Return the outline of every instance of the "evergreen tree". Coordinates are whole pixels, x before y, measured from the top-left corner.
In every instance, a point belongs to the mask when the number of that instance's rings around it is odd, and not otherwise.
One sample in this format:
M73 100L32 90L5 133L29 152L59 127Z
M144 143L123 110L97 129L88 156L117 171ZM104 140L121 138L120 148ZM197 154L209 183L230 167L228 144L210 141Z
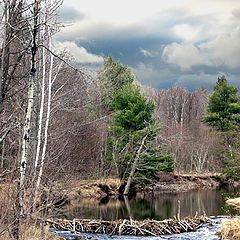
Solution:
M205 121L208 125L213 127L218 130L225 132L225 131L236 130L239 128L240 120L240 99L237 93L238 91L236 87L229 85L225 77L223 76L219 78L212 94L210 97L209 102L207 116L205 117Z
M122 65L119 61L115 61L112 57L109 57L104 60L104 66L103 70L100 74L100 79L102 83L101 86L102 96L102 100L105 108L111 111L113 110L112 107L112 98L116 93L119 90L125 85L133 83L133 82L135 78L128 66Z
M240 127L240 99L237 88L229 84L223 75L217 82L213 92L209 100L207 115L204 120L208 125L214 128L219 131L223 134L225 143L223 148L225 151L223 152L225 167L223 171L224 176L230 179L239 179L240 162L239 158L240 154L238 149L239 149L235 136L238 131Z
M166 170L171 171L173 166L173 161L171 155L162 156L154 145L154 140L159 129L156 125L154 119L154 104L145 97L141 92L140 87L135 80L134 76L129 68L116 61L112 57L108 57L104 63L104 68L100 76L102 83L102 98L103 104L106 110L111 112L113 116L110 126L110 131L107 145L106 158L112 162L113 162L119 179L124 181L129 178L130 172L134 172L134 177L138 182L146 183L151 181L157 171L162 170ZM137 168L133 171L134 162L137 163ZM168 163L165 162L166 159Z
M126 180L133 165L138 151L145 137L144 145L139 156L135 177L135 184L143 185L152 181L157 171L163 170L164 171L173 171L173 160L171 155L162 156L154 145L154 140L159 129L156 125L153 118L154 108L154 104L141 94L139 86L133 83L126 85L113 96L112 107L115 113L111 126L112 134L110 144L110 159L114 161L117 169L120 180Z

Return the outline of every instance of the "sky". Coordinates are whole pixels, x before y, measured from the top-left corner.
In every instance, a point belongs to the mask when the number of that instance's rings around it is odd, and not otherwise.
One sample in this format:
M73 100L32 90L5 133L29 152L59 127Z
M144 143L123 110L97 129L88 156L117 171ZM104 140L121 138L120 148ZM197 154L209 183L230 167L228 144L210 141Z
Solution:
M73 57L77 63L86 66L101 66L104 58L109 55L131 67L137 78L141 83L159 89L179 85L194 90L201 87L211 90L218 77L224 74L230 82L240 88L240 0L65 0L59 11L60 21L66 26L54 37L54 46L58 49L66 49Z

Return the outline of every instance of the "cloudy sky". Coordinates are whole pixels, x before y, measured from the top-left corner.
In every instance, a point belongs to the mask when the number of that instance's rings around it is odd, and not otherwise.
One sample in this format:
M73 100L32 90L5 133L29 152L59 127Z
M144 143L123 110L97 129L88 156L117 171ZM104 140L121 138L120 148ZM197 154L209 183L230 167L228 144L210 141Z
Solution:
M225 74L231 82L240 87L240 0L66 0L59 12L61 21L67 26L55 36L55 47L68 49L68 50L79 64L101 65L104 56L110 55L131 67L141 83L158 88L164 88L176 85L182 85L191 90L201 87L211 89L219 75Z

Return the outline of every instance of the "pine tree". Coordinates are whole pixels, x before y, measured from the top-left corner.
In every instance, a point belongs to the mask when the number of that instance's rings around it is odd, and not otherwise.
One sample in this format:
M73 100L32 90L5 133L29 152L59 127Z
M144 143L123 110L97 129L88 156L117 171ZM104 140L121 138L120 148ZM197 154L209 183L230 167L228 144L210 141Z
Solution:
M239 179L240 162L240 158L239 145L237 140L236 142L236 135L240 128L240 98L238 94L238 90L236 87L229 84L223 75L217 82L213 92L209 100L207 115L204 120L207 124L223 134L224 140L224 144L223 149L225 149L223 153L224 159L225 168L223 170L223 175L230 179Z
M104 61L104 67L102 71L100 73L101 86L102 96L102 101L105 109L109 111L112 111L112 99L114 95L117 91L121 90L123 86L133 83L133 82L135 78L128 66L122 65L119 61L115 61L112 57L107 57Z
M238 91L236 87L229 84L224 76L219 78L212 94L210 97L209 102L207 115L205 118L205 122L210 126L214 127L214 128L223 132L233 130L239 129L240 123L240 98L237 94Z
M112 109L114 110L115 114L112 121L111 128L112 129L110 159L114 161L118 171L119 178L124 181L128 178L128 182L134 182L135 185L141 186L150 183L154 178L157 171L173 171L173 160L171 155L161 155L154 144L154 140L160 128L155 124L154 117L154 104L145 97L140 91L140 87L133 83L126 85L114 94L112 102Z

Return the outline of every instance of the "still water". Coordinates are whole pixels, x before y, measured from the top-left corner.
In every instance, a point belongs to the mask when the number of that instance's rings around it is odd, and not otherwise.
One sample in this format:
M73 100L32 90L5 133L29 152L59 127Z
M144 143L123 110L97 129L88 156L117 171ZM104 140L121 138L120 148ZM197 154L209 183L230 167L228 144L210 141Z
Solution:
M170 218L174 218L178 214L180 208L180 216L182 217L206 214L208 216L217 216L212 219L212 224L206 224L195 232L182 233L182 234L154 237L141 237L119 236L114 236L90 234L85 234L85 239L110 240L159 240L163 239L178 240L192 240L196 239L201 240L215 240L219 239L217 232L223 218L227 216L238 214L233 210L225 205L225 200L230 197L234 197L240 192L236 190L223 189L219 190L205 190L174 194L156 194L140 195L128 201L108 199L103 199L102 201L88 200L77 200L73 202L55 216L55 217L71 219L76 218L80 218L112 220L127 218L131 217L131 218L136 220L149 219L161 220ZM52 230L58 235L63 237L68 240L78 239L78 235L67 232L61 232Z
M161 220L176 217L180 208L180 216L182 217L206 214L208 216L216 216L233 214L237 214L233 209L229 208L225 205L225 200L230 197L235 197L238 191L223 189L221 190L205 190L174 194L169 193L167 194L156 194L140 195L132 199L130 199L128 203L124 200L104 199L101 201L82 199L84 200L76 200L66 207L54 217L59 217L68 219L79 218L97 219L108 220L125 219L130 217L136 220L150 219Z

